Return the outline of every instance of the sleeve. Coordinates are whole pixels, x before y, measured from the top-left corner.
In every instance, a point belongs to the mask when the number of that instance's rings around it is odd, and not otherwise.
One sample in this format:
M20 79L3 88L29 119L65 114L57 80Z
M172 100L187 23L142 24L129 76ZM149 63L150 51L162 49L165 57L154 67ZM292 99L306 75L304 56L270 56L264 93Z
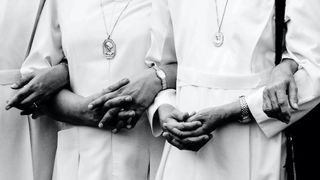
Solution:
M57 64L61 61L64 56L62 49L61 40L61 36L60 27L58 22L57 5L57 0L48 0L45 5L42 13L40 19L36 32L33 43L30 53L23 64L21 68L21 72L22 76L40 69L47 68L53 66Z
M150 66L150 65L154 63L159 64L168 64L177 62L175 53L174 42L171 17L170 14L167 0L152 0L151 27L151 45L146 57L146 64ZM175 90L169 89L160 92L155 99L154 103L149 107L148 112L148 116L152 131L154 136L158 136L161 134L161 130L159 120L154 114L156 113L159 106L163 104L170 104L175 106Z
M271 137L277 134L304 116L316 106L320 101L320 23L315 23L320 15L320 11L316 8L320 6L320 1L316 0L304 1L296 0L292 0L287 2L287 13L291 19L288 23L288 31L286 37L287 52L283 57L289 57L296 61L299 65L299 69L294 76L298 88L299 110L292 113L290 124L285 124L276 119L269 118L262 110L263 98L263 93L264 87L249 95L246 99L250 110L256 121L267 137Z

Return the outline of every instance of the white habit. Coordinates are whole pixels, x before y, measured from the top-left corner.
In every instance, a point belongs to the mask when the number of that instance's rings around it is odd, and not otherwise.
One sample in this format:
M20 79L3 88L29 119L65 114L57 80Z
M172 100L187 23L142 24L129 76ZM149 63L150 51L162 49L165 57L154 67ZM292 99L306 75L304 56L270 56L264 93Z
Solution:
M86 97L98 92L124 78L129 78L147 68L145 57L150 44L150 24L151 0L132 0L120 18L111 36L117 47L117 56L112 60L108 60L104 57L102 44L107 37L106 29L110 32L121 12L127 4L129 0L102 0L103 9L105 16L105 24L100 5L100 0L48 0L41 18L32 50L22 68L23 74L34 70L51 66L59 63L64 56L68 59L71 90L78 95ZM161 155L163 144L158 142L152 135L145 114L133 130L123 130L117 134L113 134L109 131L96 128L69 125L58 133L58 146L57 150L55 175L58 180L139 180L147 179L150 174L152 180Z
M20 68L23 62L38 8L39 0L0 0L0 147L0 180L51 180L56 146L56 127L54 122L44 117L40 119L34 120L26 116L21 116L19 110L13 108L8 111L5 110L6 103L16 92L10 88L10 85L17 81L20 77Z
M254 123L246 125L235 123L219 128L213 132L214 139L210 140L199 152L182 151L166 143L156 180L274 180L285 179L284 167L285 161L285 138L282 132L288 125L277 120L268 118L262 111L262 93L270 75L270 71L274 66L274 0L229 0L221 30L224 35L224 44L220 47L214 46L214 37L218 29L216 12L214 0L200 0L196 1L178 0L153 0L152 13L152 43L148 58L153 59L178 62L177 87L176 92L169 90L160 93L151 110L151 117L156 108L161 104L174 102L180 111L191 112L236 101L241 95L245 95L251 112L255 119ZM305 1L297 0L289 0L287 4L287 14L291 20L288 24L289 31L286 39L290 57L299 62L300 68L295 77L299 90L299 104L300 110L292 114L291 124L299 119L319 102L320 64L320 25L317 20L320 15L320 4L318 0ZM226 0L218 0L219 17L220 21ZM160 130L157 122L151 121L155 135L159 135Z

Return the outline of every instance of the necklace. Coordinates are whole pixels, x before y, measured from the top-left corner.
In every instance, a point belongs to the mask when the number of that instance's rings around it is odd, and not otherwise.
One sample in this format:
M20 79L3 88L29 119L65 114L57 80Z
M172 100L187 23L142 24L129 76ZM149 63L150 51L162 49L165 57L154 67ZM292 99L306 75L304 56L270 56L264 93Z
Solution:
M218 0L215 0L216 14L217 20L218 30L215 34L214 39L214 43L216 47L219 47L223 45L224 41L224 35L221 31L222 26L226 11L228 3L228 0L227 0L225 4L224 9L221 20L220 22L219 15L217 1Z
M117 51L117 47L115 42L112 38L112 33L113 35L114 30L118 23L122 15L129 5L131 1L131 0L128 1L126 5L122 10L119 15L111 29L111 31L109 34L108 28L106 24L106 20L103 5L102 0L100 0L100 8L102 13L104 24L104 26L106 31L107 37L103 42L102 44L103 54L106 58L107 60L111 60L115 58Z

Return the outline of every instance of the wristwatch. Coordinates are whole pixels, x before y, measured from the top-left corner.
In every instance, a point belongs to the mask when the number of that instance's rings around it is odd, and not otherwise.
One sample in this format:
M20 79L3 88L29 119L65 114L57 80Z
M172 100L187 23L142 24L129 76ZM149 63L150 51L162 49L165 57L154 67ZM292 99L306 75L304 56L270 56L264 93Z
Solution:
M241 110L241 119L238 120L239 122L243 124L247 124L247 123L251 122L250 112L247 102L246 104L245 96L240 96L239 99Z
M161 69L155 64L151 67L155 70L157 77L161 80L162 90L168 89L167 88L166 75L164 71Z

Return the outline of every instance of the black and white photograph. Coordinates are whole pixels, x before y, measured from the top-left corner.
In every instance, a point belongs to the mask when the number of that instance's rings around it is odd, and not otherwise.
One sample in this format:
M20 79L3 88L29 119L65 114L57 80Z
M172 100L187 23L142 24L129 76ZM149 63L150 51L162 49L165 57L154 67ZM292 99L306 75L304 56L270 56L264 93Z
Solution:
M320 118L320 0L22 0L0 0L0 180L317 180L319 175L320 129L317 122Z

